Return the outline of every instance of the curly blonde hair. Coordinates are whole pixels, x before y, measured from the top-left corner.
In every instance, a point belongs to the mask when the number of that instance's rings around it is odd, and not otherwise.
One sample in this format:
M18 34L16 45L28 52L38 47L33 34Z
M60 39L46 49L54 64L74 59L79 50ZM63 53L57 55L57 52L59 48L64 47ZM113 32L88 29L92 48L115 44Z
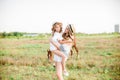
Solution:
M58 25L60 26L60 32L62 32L62 23L60 22L55 22L52 26L51 30L54 32L55 32L55 28L57 24Z

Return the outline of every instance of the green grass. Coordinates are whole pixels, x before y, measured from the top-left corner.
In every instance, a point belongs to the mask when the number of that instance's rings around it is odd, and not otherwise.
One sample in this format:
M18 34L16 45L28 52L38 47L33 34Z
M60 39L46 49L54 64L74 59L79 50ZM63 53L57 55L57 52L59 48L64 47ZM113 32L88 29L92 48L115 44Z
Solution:
M76 35L77 39L77 46L79 49L79 57L77 60L76 56L78 55L74 54L73 53L73 57L69 57L68 61L66 62L66 66L70 75L69 77L64 77L65 80L119 80L120 78L120 35L118 34L104 34L106 33L102 34L78 34ZM47 55L47 49L49 49L49 43L48 41L49 37L44 37L43 35L44 39L39 38L41 37L22 38L17 39L12 38L8 39L9 38L1 39L0 40L0 78L2 78L2 80L57 80L57 78L55 72L56 72L55 69L49 61L48 62Z

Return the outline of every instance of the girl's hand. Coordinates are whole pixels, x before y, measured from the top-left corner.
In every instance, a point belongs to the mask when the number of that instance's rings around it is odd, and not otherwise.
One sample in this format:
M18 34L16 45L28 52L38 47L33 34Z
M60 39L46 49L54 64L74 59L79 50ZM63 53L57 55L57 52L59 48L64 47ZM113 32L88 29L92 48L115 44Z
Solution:
M64 40L58 40L57 38L57 41L61 44L65 43L62 41Z
M74 41L68 40L59 40L57 41L61 44L68 43L72 43Z
M58 39L57 40L60 44L60 40Z
M56 46L57 50L61 50L59 49L61 48L57 47Z

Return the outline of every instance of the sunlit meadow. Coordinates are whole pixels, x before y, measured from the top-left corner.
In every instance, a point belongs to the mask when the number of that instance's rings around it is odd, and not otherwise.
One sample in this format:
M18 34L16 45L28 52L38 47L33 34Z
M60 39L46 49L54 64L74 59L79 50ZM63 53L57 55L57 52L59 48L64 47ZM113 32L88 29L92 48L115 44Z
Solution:
M77 46L79 50L79 56L77 59L77 55L74 50L74 53L72 57L70 55L68 61L66 62L66 66L70 74L70 76L66 77L65 75L64 78L66 80L120 80L120 34L113 33L105 34L107 33L99 34L84 34L78 33L76 34L77 42ZM56 74L55 73L55 69L52 64L52 63L49 62L47 58L47 49L49 49L49 35L45 35L34 37L30 37L10 38L1 38L0 41L0 80L57 80Z

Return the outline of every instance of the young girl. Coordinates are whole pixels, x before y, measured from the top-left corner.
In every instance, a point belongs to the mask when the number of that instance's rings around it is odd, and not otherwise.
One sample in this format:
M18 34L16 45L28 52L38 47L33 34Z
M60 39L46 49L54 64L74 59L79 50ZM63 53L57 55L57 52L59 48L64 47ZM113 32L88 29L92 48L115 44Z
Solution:
M58 40L59 43L61 43L61 45L59 45L60 51L62 51L65 55L67 58L68 58L70 51L74 41L74 34L75 30L73 26L70 24L66 27L65 31L62 36L64 38L62 40ZM69 75L66 69L65 68L65 64L62 68L63 69L63 73L66 77L67 76ZM57 55L57 59L62 60L62 58L58 56ZM54 43L54 42L53 41L53 43ZM57 44L57 46L58 46L58 45Z
M62 36L63 38L63 40L58 40L58 41L61 45L60 46L60 50L64 53L67 58L69 57L69 54L71 49L73 45L76 41L75 42L75 37L74 32L75 34L75 27L74 29L73 25L69 24L66 28L65 31ZM65 68L63 72L64 74L64 75L68 76L69 75L66 69Z
M62 67L64 70L65 65L65 61L66 57L60 50L59 45L60 47L60 42L59 44L58 40L62 40L62 32L61 34L62 30L62 23L58 22L57 22L53 24L52 31L52 38L50 40L50 52L51 50L54 54L54 58L56 69L56 73L59 80L63 80L62 71ZM60 57L62 58L59 58Z

